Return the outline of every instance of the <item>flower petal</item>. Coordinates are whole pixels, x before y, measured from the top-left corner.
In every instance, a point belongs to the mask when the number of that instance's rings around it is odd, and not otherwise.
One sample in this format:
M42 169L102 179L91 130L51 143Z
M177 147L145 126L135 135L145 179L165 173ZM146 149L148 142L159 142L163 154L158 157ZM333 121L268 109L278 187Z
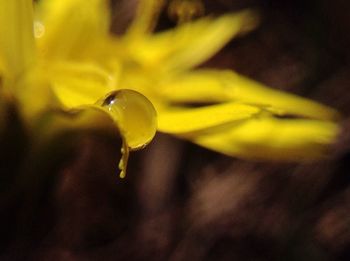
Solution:
M126 41L135 60L145 67L159 67L162 71L179 70L185 70L200 64L212 56L218 51L233 37L239 33L250 29L256 25L257 21L256 14L250 11L244 11L234 14L224 15L216 19L208 18L203 18L193 22L185 23L171 30L150 36L138 41Z
M62 104L69 108L96 103L99 98L101 98L113 90L116 84L116 79L110 74L97 65L92 63L83 63L63 62L61 63L57 63L51 66L48 70L48 76L52 85L53 90Z
M253 106L233 102L225 104L207 106L200 108L187 109L183 108L163 109L158 112L158 130L168 133L177 134L187 134L215 127L236 121L251 118L261 112L260 108Z
M38 45L42 55L47 57L64 58L78 57L86 54L90 55L96 51L95 47L103 37L107 36L109 29L110 16L109 15L107 0L45 0L40 3L37 10L37 19L36 23L41 27L42 32L38 36Z
M247 158L294 161L303 161L316 159L325 156L330 144L334 142L339 132L339 128L337 124L331 122L312 120L282 120L270 118L260 118L258 119L252 119L220 132L208 134L192 137L194 142L205 147L231 156L235 156Z
M335 110L329 107L308 99L267 87L262 84L231 71L203 70L198 70L187 74L179 75L164 82L159 90L162 96L172 102L212 102L235 101L250 104L254 104L272 112L278 115L293 115L317 119L333 119L339 116Z
M16 77L29 67L33 62L35 58L34 38L33 31L33 9L31 0L14 0L8 1L2 0L0 3L0 50L1 58L7 74L6 76L10 78Z

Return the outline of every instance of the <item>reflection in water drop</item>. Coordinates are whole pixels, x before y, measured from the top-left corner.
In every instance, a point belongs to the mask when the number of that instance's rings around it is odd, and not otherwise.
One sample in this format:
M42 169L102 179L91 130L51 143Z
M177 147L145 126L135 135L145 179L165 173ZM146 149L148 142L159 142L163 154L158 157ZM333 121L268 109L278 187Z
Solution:
M45 33L45 26L39 21L34 21L34 34L35 38L39 38L43 36Z
M152 140L156 132L157 124L157 118L155 109L151 102L144 96L136 91L125 89L121 89L108 94L104 99L99 101L98 104L108 112L112 116L120 131L123 137L122 157L119 163L119 169L121 170L120 177L124 179L129 154L129 150L135 150L143 148Z

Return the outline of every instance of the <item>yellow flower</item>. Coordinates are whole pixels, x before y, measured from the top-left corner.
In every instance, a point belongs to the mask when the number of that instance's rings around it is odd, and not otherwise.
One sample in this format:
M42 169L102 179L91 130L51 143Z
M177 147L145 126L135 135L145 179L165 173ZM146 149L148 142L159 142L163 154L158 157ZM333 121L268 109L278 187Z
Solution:
M131 90L122 90L116 91L114 76L99 61L100 45L108 36L109 19L106 1L43 1L33 14L33 2L28 0L4 1L0 0L0 70L2 82L0 93L0 106L3 100L15 98L29 128L38 130L42 129L42 121L47 122L43 133L35 133L35 137L41 136L38 143L44 144L58 137L64 137L63 133L71 135L73 129L84 131L99 130L103 127L109 128L104 135L109 136L110 126L102 113L109 114L117 126L123 140L122 157L120 163L121 177L124 177L129 150L139 149L147 144L154 137L156 130L156 113L152 104L141 94ZM62 108L74 115L69 123L69 115L62 116ZM61 102L68 100L75 101L74 107ZM58 93L67 98L61 100ZM39 19L44 19L45 25ZM70 93L69 88L75 91Z
M33 15L31 0L0 0L0 71L4 79L4 90L14 95L20 102L23 113L29 118L43 110L61 107L69 109L87 105L100 106L113 117L130 147L137 148L150 141L154 134L154 117L152 107L141 97L113 91L123 89L135 90L147 97L155 107L158 115L158 130L189 140L200 145L231 156L278 160L303 160L319 158L336 138L339 128L335 120L337 112L327 106L293 95L274 90L229 70L193 69L212 56L235 36L253 29L257 23L257 15L250 11L224 15L218 18L206 17L193 21L184 22L173 29L157 33L151 33L163 2L159 0L141 0L134 20L125 34L121 36L112 35L109 31L110 23L108 0L40 0ZM129 108L124 110L113 103L116 98ZM192 108L195 103L209 105ZM294 116L284 119L283 115ZM34 23L34 37L32 28Z

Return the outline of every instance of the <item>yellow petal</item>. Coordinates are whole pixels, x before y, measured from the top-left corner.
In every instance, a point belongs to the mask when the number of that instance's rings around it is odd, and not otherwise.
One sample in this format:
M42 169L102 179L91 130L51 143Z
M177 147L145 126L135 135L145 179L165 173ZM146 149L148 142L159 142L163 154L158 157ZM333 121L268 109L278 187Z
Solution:
M113 90L116 84L116 79L110 74L97 65L92 63L83 63L63 62L54 64L48 69L48 77L52 85L53 90L62 104L69 108L84 105L97 103L95 102Z
M160 96L172 103L205 103L226 102L233 98L234 88L230 85L225 84L222 80L224 74L220 71L210 70L195 70L170 77L162 82L160 87L158 88Z
M6 67L7 77L12 78L18 76L32 64L35 58L35 54L33 30L33 15L32 0L10 0L12 1L0 0L0 53L2 57L4 65L2 66Z
M332 122L312 120L282 120L270 118L263 118L249 120L224 131L192 137L194 142L207 148L232 156L257 159L262 159L296 161L311 160L319 158L326 155L328 146L334 142L339 132L339 126Z
M158 112L158 130L168 133L177 134L187 134L206 129L215 127L237 121L253 117L259 113L261 109L257 107L232 102L225 104L207 106L200 108L183 108L163 109Z
M129 51L136 61L146 67L159 67L157 68L164 71L175 70L184 70L200 64L212 56L224 46L233 36L254 26L257 20L255 13L248 11L241 12L222 16L216 19L208 18L203 18L193 22L185 23L171 30L150 36L138 41L128 41L126 43L133 52Z
M176 78L172 78L163 83L159 90L162 96L172 102L211 102L234 101L238 101L243 103L254 104L279 115L293 115L307 117L317 119L333 119L338 117L338 113L333 109L329 107L308 99L267 87L262 84L231 71L202 70L198 70L193 72L177 76Z
M267 87L255 81L232 72L227 79L224 79L235 91L232 96L233 99L242 100L249 103L255 103L267 106L270 110L282 115L289 114L319 119L333 119L339 116L336 110L306 98L300 97L296 95L290 94Z
M46 0L40 2L37 11L37 17L36 26L40 29L37 37L38 46L42 55L47 57L64 58L78 57L84 55L90 55L94 52L94 48L108 33L110 20L107 1L105 0Z
M47 78L47 73L40 66L36 66L22 77L16 82L16 87L20 90L16 94L16 100L18 103L21 114L26 121L31 121L38 115L43 111L51 109L58 106L57 100L50 87L49 82Z

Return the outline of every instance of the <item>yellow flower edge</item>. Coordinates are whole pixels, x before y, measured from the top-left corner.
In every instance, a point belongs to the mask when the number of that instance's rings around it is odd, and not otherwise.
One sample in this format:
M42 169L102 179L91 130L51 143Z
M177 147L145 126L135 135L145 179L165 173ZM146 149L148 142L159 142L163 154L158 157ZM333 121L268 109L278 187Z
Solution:
M200 145L213 150L218 151L230 156L240 155L242 157L256 160L263 159L268 159L278 161L296 161L305 162L325 158L330 151L329 146L337 138L340 128L337 123L324 121L299 119L282 120L266 117L268 118L258 118L247 121L243 121L232 126L226 126L218 131L204 133L193 138L194 142Z
M233 14L227 14L217 18L207 17L182 23L174 28L163 32L151 33L162 1L141 1L136 17L125 35L115 36L109 33L110 18L107 0L42 0L36 5L34 14L30 0L18 0L10 1L0 0L0 67L4 80L4 88L18 100L23 114L28 121L42 111L60 108L67 110L88 105L96 107L100 106L98 102L117 90L126 89L138 91L148 98L155 107L158 115L158 130L187 139L197 144L231 156L275 160L304 160L321 158L326 155L329 147L335 140L340 128L337 122L339 115L334 109L310 100L269 88L230 70L192 69L213 55L234 37L253 29L257 24L258 18L256 12L246 10ZM122 121L120 116L115 116L116 110L100 108L111 115L124 136L133 132L136 139L142 137L142 129L133 124L144 119L140 110L130 110L127 114L130 121ZM150 129L157 124L150 120ZM35 39L32 29L30 25L34 25Z

